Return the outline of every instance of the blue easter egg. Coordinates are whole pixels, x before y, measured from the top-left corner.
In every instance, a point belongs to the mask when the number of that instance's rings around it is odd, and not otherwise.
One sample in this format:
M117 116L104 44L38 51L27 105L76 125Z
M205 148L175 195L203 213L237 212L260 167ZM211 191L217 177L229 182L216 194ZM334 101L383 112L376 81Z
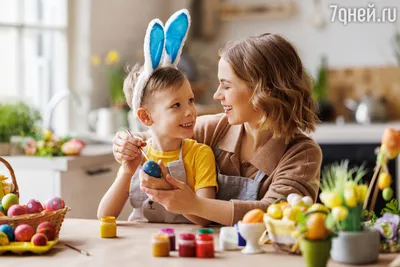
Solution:
M2 224L4 225L0 225L0 232L2 232L6 234L8 238L8 239L10 242L14 241L15 237L13 228L10 225L6 224Z
M143 166L143 171L147 174L154 177L159 178L161 178L162 175L161 170L159 166L155 161L151 160L147 161L146 161Z

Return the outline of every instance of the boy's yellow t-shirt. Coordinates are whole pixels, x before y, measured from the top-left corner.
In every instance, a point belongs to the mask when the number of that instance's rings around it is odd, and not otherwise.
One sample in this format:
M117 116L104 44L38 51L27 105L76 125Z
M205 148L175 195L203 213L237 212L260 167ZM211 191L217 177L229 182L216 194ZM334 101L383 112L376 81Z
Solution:
M187 183L194 192L201 188L210 187L216 187L218 190L216 167L214 154L211 148L204 144L199 143L195 140L189 139L185 139L182 149L182 156L187 178ZM146 153L149 159L158 162L160 159L166 167L169 162L179 160L180 149L172 151L164 152L153 149L150 142L146 151Z

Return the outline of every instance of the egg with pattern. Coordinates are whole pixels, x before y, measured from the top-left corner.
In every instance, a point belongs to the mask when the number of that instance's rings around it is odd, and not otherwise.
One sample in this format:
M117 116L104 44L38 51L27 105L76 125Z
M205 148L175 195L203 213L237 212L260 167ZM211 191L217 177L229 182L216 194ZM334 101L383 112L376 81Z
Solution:
M47 211L55 211L61 209L62 209L65 207L65 203L61 198L57 197L52 197L54 198L49 199L44 202L43 208Z
M0 233L0 246L7 245L9 244L9 240L7 235L5 233L1 232Z
M144 172L150 176L156 177L157 178L161 178L162 175L160 166L154 161L153 160L149 160L144 163L143 168L142 168Z
M2 224L1 226L0 224L0 232L5 233L7 235L8 239L10 242L15 240L14 230L10 225L6 224Z

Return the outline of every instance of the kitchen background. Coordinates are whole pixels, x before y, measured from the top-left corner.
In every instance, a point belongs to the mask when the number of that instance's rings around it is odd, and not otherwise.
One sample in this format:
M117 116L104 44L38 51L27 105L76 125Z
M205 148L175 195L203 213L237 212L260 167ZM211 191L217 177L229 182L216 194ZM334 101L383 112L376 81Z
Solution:
M111 140L117 130L129 127L135 131L143 129L126 109L120 90L124 67L143 61L143 38L148 22L157 16L164 21L177 9L188 8L192 15L192 26L179 67L187 74L195 91L199 113L206 114L221 112L221 106L211 99L218 83L217 76L218 51L229 41L267 32L281 33L295 44L307 70L312 74L316 81L313 93L320 106L322 123L312 136L322 147L324 154L323 165L349 158L352 164L365 164L370 171L366 178L370 179L375 162L374 150L378 146L384 129L389 126L400 128L400 21L399 16L400 0L367 1L359 0L284 0L149 0L145 1L129 0L0 0L0 117L0 152L13 166L20 186L22 202L34 197L42 201L54 195L62 196L72 209L68 216L94 218L98 202L113 180L118 167L111 154ZM29 131L33 119L30 112L23 128L5 119L16 102L18 112L34 107L41 117L40 128L54 130L54 136L79 138L87 143L80 157L64 157L50 149L32 149L20 135ZM375 21L341 21L338 13L332 21L334 6L343 12L351 8L374 10L377 15ZM399 196L398 184L400 165L392 161L389 169L395 179L392 187ZM377 22L386 8L386 21ZM6 168L0 166L0 173L8 175ZM46 136L40 136L42 143L47 144ZM25 145L25 151L18 148L22 141ZM36 155L28 157L20 153L30 153ZM28 106L23 108L18 101L22 101ZM70 149L81 147L73 143ZM125 215L129 213L129 207L125 207ZM26 118L19 112L18 118ZM380 198L378 206L383 203Z

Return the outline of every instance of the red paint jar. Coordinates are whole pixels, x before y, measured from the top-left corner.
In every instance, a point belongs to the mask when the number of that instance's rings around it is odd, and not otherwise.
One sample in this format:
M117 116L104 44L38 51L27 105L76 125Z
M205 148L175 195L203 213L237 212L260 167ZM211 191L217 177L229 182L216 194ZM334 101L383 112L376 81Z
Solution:
M213 258L214 256L214 244L213 235L211 234L198 234L196 238L196 256L199 258Z
M162 234L163 233L164 233L168 235L170 244L170 251L174 251L176 250L175 233L174 229L172 228L163 228L160 230Z
M179 242L179 256L182 257L196 257L196 250L195 235L191 233L185 233L178 236L180 237Z

